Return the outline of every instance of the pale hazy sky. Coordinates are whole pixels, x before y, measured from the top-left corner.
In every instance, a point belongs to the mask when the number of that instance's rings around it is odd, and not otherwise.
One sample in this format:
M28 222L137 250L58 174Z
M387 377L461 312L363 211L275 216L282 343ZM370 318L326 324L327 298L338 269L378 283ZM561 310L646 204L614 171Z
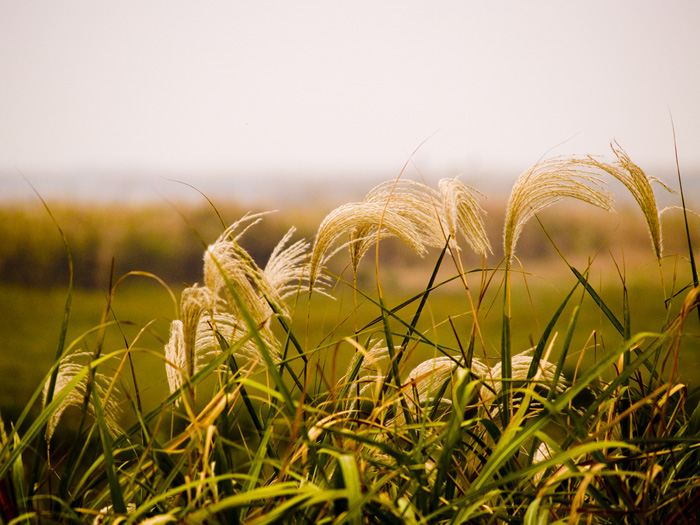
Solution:
M84 172L221 172L240 178L259 171L315 175L382 171L397 173L412 150L425 140L414 160L421 170L464 173L513 168L513 178L544 154L608 153L608 143L615 138L641 167L673 168L673 143L669 112L673 114L682 166L689 170L700 167L700 1L539 1L497 2L445 1L190 1L0 0L0 170L4 175Z

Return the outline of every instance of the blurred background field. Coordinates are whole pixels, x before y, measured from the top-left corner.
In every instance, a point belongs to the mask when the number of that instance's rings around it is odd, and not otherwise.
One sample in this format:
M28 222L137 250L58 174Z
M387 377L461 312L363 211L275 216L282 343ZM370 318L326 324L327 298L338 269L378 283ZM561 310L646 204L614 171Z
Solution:
M176 317L177 307L168 290L178 299L182 287L202 281L202 256L205 246L216 239L224 225L239 219L248 209L230 200L216 205L186 203L170 204L141 203L132 205L51 203L51 210L66 235L75 262L75 282L67 341L82 350L92 350L107 299L112 264L115 280L131 271L148 272L163 280L167 287L148 276L132 275L119 284L108 318L126 323L108 326L105 348L111 351L133 345L132 355L140 402L157 405L168 390L162 355L170 320ZM43 206L24 202L0 207L0 412L10 420L16 416L42 382L55 357L68 286L68 263L61 237ZM615 214L569 204L556 206L540 216L543 225L570 262L583 272L590 262L590 280L617 315L622 315L622 280L629 290L632 332L659 330L663 321L665 296L677 312L690 278L681 212L670 209L662 215L665 242L664 279L666 297L641 213L623 201ZM532 347L576 280L535 221L525 231L516 249L521 271L513 276L512 336L514 353ZM349 286L339 283L343 293L335 302L314 295L315 308L306 309L306 294L301 293L294 318L295 331L309 349L328 344L326 352L316 355L319 374L338 375L354 350L348 345L336 342L373 320L364 314L362 297L356 315L350 315L355 305ZM494 253L484 261L469 252L463 254L467 270L476 270L466 277L474 302L485 288L479 311L480 334L475 354L497 357L501 334L501 234L505 200L485 200L486 224ZM431 296L419 325L435 343L457 351L466 345L472 324L467 293L458 279L440 287ZM596 359L601 343L609 348L622 339L589 297L584 297L579 288L556 326L559 334L551 352L557 357L574 305L581 303L581 314L567 363L568 374ZM439 253L434 251L422 260L392 240L380 244L380 280L390 308L420 293L427 284ZM241 242L262 266L274 246L292 224L298 228L295 237L312 240L321 218L334 206L317 203L312 207L297 207L269 214ZM681 347L681 376L693 389L700 383L700 340L690 336ZM372 297L376 287L373 251L362 263L359 287ZM435 349L419 344L406 361L406 369L434 354ZM345 279L351 279L344 251L334 257L331 269ZM438 281L457 275L452 260L444 260ZM694 246L700 246L700 219L690 217ZM417 306L416 301L399 312L403 319L410 319ZM136 403L133 383L122 386ZM690 334L700 334L695 317L691 319ZM314 385L322 389L324 380L318 377Z

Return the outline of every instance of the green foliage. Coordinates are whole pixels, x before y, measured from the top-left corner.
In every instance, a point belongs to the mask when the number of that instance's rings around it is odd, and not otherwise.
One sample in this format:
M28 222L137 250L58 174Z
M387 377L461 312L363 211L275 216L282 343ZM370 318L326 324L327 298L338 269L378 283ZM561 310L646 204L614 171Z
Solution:
M393 220L388 234L412 239L414 252L437 246L438 231L428 231L427 206L411 218L411 202L436 204L435 226L460 206L416 184L391 208L392 192L381 191L387 214L371 198L355 208L366 211L356 231L346 206L338 232L326 221L321 249L283 237L264 267L243 240L260 216L247 216L232 225L205 251L203 284L188 286L178 302L166 284L151 274L129 274L112 284L103 315L94 328L73 336L63 323L57 357L20 415L0 426L0 523L366 523L692 523L700 513L700 408L679 368L684 353L697 351L697 310L700 291L691 280L694 269L663 266L659 229L652 253L661 288L654 316L639 318L634 280L617 261L605 271L617 280L616 291L593 274L593 259L581 266L569 258L544 216L540 224L568 275L562 297L540 304L528 285L529 274L515 270L515 240L525 245L527 210L514 220L506 264L466 268L455 222L436 250L424 282L402 298L385 285L397 269L383 267L384 218ZM170 304L148 319L128 322L114 312L132 280L151 280ZM359 258L375 247L374 283L358 274ZM328 260L334 243L350 251L351 263ZM523 321L520 305L530 303L539 322ZM485 230L479 226L468 245L484 248ZM160 376L142 375L145 359L156 362ZM169 340L158 323L164 316L171 321ZM153 395L156 382L164 387L166 372L169 390ZM476 205L463 213L474 219L480 209ZM62 311L67 320L73 306L69 300ZM71 409L81 423L68 425Z

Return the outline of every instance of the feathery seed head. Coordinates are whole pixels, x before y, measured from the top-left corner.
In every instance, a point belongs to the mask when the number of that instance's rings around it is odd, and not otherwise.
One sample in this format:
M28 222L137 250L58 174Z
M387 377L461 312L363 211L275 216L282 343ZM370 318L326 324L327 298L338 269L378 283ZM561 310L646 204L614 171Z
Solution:
M228 298L229 307L234 310L239 309L228 287L232 286L257 323L264 323L273 313L270 303L275 305L281 313L287 313L283 300L298 289L299 283L306 277L309 244L302 240L288 244L296 228L291 228L274 249L263 271L237 241L247 230L262 219L259 214L245 217L227 229L216 242L209 246L204 257L205 285ZM235 230L243 223L255 218L245 229L234 237Z
M419 255L423 256L428 247L443 247L448 236L452 239L452 247L457 247L457 232L461 230L472 247L480 254L490 250L482 219L483 210L476 201L473 191L461 182L455 180L441 183L441 193L415 181L391 181L380 184L371 190L362 202L347 204L333 210L322 222L319 228L311 257L310 280L312 285L326 261L342 247L348 246L353 270L356 274L360 260L370 247L383 238L394 236L400 238ZM328 255L328 250L337 239L346 233L350 234L348 242Z
M259 287L262 281L261 270L246 251L240 246L236 240L228 240L223 234L214 244L210 245L205 253L204 262L205 283L208 288L226 297L230 308L237 309L237 304L231 295L229 286L233 287L257 322L261 322L269 317L271 313L269 305L260 292Z
M187 368L183 324L181 320L172 320L170 328L170 336L168 342L165 346L166 371L170 392L173 393L183 385L183 375Z
M656 258L661 261L662 253L662 235L655 195L651 186L652 180L645 174L641 168L634 164L624 150L614 141L610 146L617 158L616 164L611 164L600 162L593 158L589 157L592 164L621 182L629 191L639 206L646 220Z
M421 405L434 399L446 381L451 380L456 369L462 367L454 358L446 356L441 356L423 361L410 372L406 384L411 386L417 392L418 398L415 404ZM487 376L489 372L488 367L478 359L473 359L470 372L477 377L481 378ZM450 401L446 397L444 401Z
M88 394L87 388L89 376L89 372L73 386L61 403L50 416L46 430L46 440L50 440L54 433L62 414L70 407L75 407L81 410L87 406L87 412L93 419L96 415L92 397L86 405L85 401ZM121 413L116 400L115 390L113 387L109 397L106 397L110 387L110 379L101 373L95 371L91 385L94 392L90 395L97 395L102 399L104 414L108 431L114 438L119 432L118 419ZM85 352L80 352L64 357L60 364L55 384L54 397L67 388L80 372L87 366L78 362L82 359L90 359L92 354ZM47 400L49 381L47 380L43 390L43 399L45 405Z
M221 311L214 311L211 315L201 318L197 332L195 373L207 364L211 359L220 354L222 350L219 337L223 339L229 347L236 345L248 332L244 324L233 314ZM252 340L248 339L237 347L234 357L240 370L249 370L257 364L264 361L257 346ZM274 362L279 362L280 344L268 327L264 326L258 330L271 354Z
M391 236L395 236L401 239L419 255L423 255L426 250L422 237L412 222L407 218L387 207L383 203L367 202L357 202L343 205L330 212L320 224L312 251L309 274L310 285L313 286L319 275L321 269L328 259L344 246L350 246L352 264L355 272L361 258L377 239ZM337 239L349 232L349 241L328 255L329 249Z
M455 178L453 179L443 179L439 181L439 189L443 198L445 220L450 237L456 244L457 234L460 230L474 251L481 254L491 252L491 247L485 230L483 218L485 212L478 202L476 197L477 191Z
M181 302L182 328L185 359L185 363L184 372L188 378L194 375L196 359L196 344L197 330L202 316L206 311L210 311L216 306L217 296L210 288L195 285L182 291Z
M511 380L516 386L520 383L527 381L529 370L532 362L534 347L513 356L511 360ZM490 370L487 382L489 386L482 386L480 394L483 399L489 399L501 391L502 383L502 364L499 362ZM556 365L548 361L541 359L538 364L538 371L532 381L534 381L544 388L549 389L554 381L556 372ZM566 383L560 375L559 381L554 386L557 393L563 392L567 387Z
M577 199L609 211L612 207L612 195L603 189L604 182L595 173L596 163L589 158L559 157L539 163L524 172L518 179L513 187L508 201L504 233L504 250L506 263L509 264L514 254L516 244L526 222L538 212L566 197Z
M303 239L287 245L296 230L293 226L274 248L262 273L266 287L272 297L279 306L283 306L283 300L296 292L303 281L308 279L308 269L310 244Z

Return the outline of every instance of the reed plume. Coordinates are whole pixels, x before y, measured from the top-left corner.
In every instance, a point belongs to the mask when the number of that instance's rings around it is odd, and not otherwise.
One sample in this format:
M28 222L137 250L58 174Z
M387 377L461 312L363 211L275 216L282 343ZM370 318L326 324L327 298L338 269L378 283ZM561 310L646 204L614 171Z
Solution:
M458 232L462 233L473 250L480 255L491 251L490 243L486 234L483 217L485 213L477 199L478 192L455 178L453 179L443 179L438 182L443 201L445 221L450 238L457 242Z
M473 190L455 179L445 179L439 182L440 192L416 181L391 181L380 184L371 190L362 202L351 203L339 207L329 213L319 227L311 256L310 281L313 285L326 261L341 249L348 246L354 275L356 275L360 261L372 245L386 237L398 237L418 255L423 256L429 247L442 248L449 238L452 249L458 249L458 231L463 234L472 248L478 253L490 252L490 245L486 235L482 216L484 212L478 203ZM329 253L330 248L337 240L346 235L348 240Z
M110 389L110 379L102 373L94 372L91 376L89 372L74 385L63 400L54 411L49 418L46 430L46 438L49 442L63 414L68 408L73 407L86 411L87 415L94 419L96 414L94 404L91 399L86 399L88 395L98 395L102 401L107 429L112 437L119 435L120 431L118 421L121 411L117 402L117 393L114 386ZM90 365L81 364L79 360L92 358L92 354L88 352L77 352L63 358L60 363L55 386L54 397L58 396L63 390L69 386L79 373ZM43 389L44 405L47 401L48 386L48 380ZM91 391L87 388L89 383Z
M446 381L452 381L455 371L463 367L454 357L446 356L441 356L423 361L410 372L405 385L416 393L416 397L408 396L409 404L422 406L426 404L435 402ZM471 364L470 372L475 378L479 379L489 376L489 367L478 359L474 358ZM451 388L447 388L437 403L450 405Z
M670 192L670 189L657 179L648 177L640 167L633 163L625 151L621 148L617 142L612 142L611 147L617 159L616 163L612 164L600 162L593 157L589 157L592 164L621 182L628 190L637 203L645 218L653 247L657 260L661 260L663 251L662 234L656 200L651 184L652 182L659 183Z
M284 302L298 288L308 272L308 243L302 240L289 244L295 229L290 229L273 250L263 271L238 241L249 229L260 221L264 213L245 216L227 228L207 249L204 256L204 285L194 285L183 290L181 301L181 319L172 321L169 342L165 345L166 369L171 392L177 391L185 381L196 373L213 357L222 351L222 341L229 347L236 346L234 357L242 361L236 365L247 370L263 360L256 344L246 336L252 328L256 330L270 351L273 362L279 362L280 345L269 326L271 318L275 315L288 315ZM250 328L242 321L241 308L246 308L256 325Z
M567 197L579 200L606 210L612 210L612 195L603 189L604 183L596 171L597 164L589 158L565 157L557 157L537 164L524 172L517 180L508 199L504 232L504 251L506 264L510 264L515 251L517 241L527 221L544 208L550 206Z
M349 246L353 269L355 274L361 258L377 239L392 236L400 238L418 255L422 255L427 251L418 231L409 219L378 203L359 202L343 205L329 213L320 224L312 252L311 257L309 280L312 287L316 283L321 269L332 255L345 246ZM328 250L337 239L348 234L348 241L329 254Z

